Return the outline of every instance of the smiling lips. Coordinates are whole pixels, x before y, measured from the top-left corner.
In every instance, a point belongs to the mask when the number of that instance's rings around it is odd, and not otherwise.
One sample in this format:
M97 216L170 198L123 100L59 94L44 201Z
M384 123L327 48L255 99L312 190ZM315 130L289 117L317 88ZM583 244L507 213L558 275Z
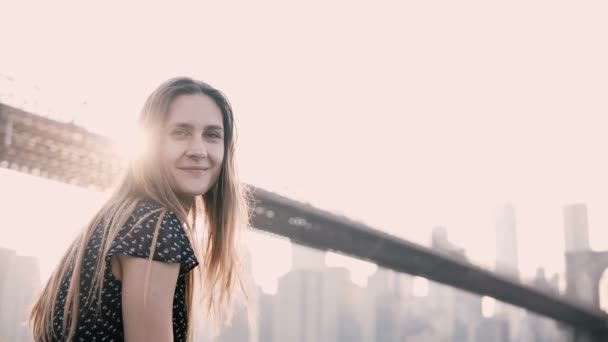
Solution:
M185 168L178 168L181 170L186 171L190 173L196 174L200 174L208 170L208 168L196 167L189 167Z

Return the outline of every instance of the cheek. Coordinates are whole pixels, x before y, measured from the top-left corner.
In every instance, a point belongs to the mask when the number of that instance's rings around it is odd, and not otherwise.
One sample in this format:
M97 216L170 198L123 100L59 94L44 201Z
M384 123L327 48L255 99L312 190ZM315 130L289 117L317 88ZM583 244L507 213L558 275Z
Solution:
M223 162L224 154L223 147L222 149L218 149L213 151L213 157L214 171L212 174L213 181L216 181L221 173Z
M179 157L181 153L181 149L179 145L175 144L165 143L163 147L161 149L161 155L160 157L162 162L167 165L172 165Z
M209 152L212 153L216 166L218 166L220 169L222 164L224 157L224 149L223 145L219 145L211 151Z

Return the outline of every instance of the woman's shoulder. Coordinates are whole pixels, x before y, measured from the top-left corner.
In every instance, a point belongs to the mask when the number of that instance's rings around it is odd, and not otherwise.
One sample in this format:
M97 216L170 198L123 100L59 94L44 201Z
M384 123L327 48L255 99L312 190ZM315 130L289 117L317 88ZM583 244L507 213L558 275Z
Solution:
M169 212L169 210L159 203L155 201L147 199L138 199L135 208L132 215L139 215L139 216L155 212L159 212L163 210Z
M190 245L186 226L173 211L156 202L148 200L139 200L136 205L134 210L122 226L119 231L118 237L122 239L129 239L158 236L159 241L170 241Z
M159 220L161 213L164 213L163 218L163 226L172 226L170 227L178 226L182 226L183 224L175 213L169 209L158 203L154 201L146 199L142 199L137 201L135 208L131 214L129 218L132 224L141 223L141 221L149 221L154 218L154 222Z
M110 254L127 254L140 257L145 257L149 255L151 245L155 245L156 249L154 260L187 263L187 271L198 264L184 226L175 213L168 210L158 203L147 200L140 200L137 204L127 223L124 225L112 244Z

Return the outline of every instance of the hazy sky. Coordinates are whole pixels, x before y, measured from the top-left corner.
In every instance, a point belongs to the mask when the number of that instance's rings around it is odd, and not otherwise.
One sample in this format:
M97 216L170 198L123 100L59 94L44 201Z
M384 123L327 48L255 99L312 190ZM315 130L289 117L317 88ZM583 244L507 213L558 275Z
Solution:
M117 139L123 139L148 93L161 81L180 74L203 79L227 93L235 109L240 136L238 154L244 181L365 221L371 225L427 245L432 226L445 225L456 243L466 247L470 256L482 263L494 263L494 206L502 201L512 201L518 212L521 269L528 275L540 264L555 272L563 267L563 240L562 205L575 202L588 202L592 247L608 249L608 165L605 161L608 76L608 3L601 1L575 2L554 1L464 2L442 1L312 1L293 3L278 1L196 3L184 2L170 6L142 2L109 4L0 2L0 74L16 78L20 95L37 85L40 111L51 105L56 116L71 119Z

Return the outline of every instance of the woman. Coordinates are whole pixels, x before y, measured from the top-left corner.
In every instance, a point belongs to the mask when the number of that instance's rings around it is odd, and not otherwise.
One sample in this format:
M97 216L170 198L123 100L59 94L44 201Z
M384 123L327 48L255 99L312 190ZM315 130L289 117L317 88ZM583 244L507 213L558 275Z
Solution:
M234 158L235 126L231 106L223 94L205 83L187 78L174 78L160 85L147 99L139 119L141 144L136 157L130 160L124 176L111 196L71 245L34 303L29 318L35 341L185 341L192 338L192 314L194 285L200 286L210 318L216 317L230 307L234 286L238 283L246 298L245 289L241 280L236 245L237 227L246 227L249 221L249 208L247 192L238 181ZM197 222L204 222L206 230L203 250L197 242ZM202 259L202 269L196 267Z

